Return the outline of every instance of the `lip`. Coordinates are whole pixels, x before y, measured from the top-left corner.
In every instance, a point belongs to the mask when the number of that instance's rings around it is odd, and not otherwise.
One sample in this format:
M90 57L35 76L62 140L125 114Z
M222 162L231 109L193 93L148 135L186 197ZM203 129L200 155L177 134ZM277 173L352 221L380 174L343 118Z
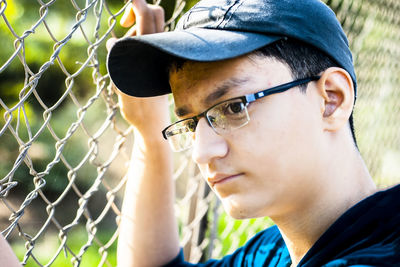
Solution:
M215 186L217 184L221 184L239 176L243 174L241 173L237 173L239 174L232 174L234 175L228 174L216 174L212 176L211 176L207 179L211 186Z

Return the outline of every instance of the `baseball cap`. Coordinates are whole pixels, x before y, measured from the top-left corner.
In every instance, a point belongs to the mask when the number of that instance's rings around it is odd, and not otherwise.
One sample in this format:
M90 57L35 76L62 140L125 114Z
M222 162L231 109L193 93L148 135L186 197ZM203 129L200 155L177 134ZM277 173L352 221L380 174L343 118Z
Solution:
M187 60L208 62L222 60L237 57L251 52L282 39L296 39L313 46L332 58L337 64L349 73L356 89L356 78L352 57L347 38L333 11L325 4L318 0L202 0L181 17L174 31L122 38L114 44L109 53L107 63L108 69L111 79L118 89L127 94L138 97L147 97L167 94L171 92L169 81L169 68L172 62L178 58Z

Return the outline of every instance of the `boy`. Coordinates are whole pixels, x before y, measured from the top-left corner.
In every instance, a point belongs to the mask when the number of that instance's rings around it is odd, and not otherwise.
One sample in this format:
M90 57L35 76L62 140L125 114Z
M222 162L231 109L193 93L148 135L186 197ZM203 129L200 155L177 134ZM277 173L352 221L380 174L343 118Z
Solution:
M210 186L221 200L227 213L237 219L269 216L277 225L258 234L243 247L220 260L211 260L198 266L400 266L400 215L399 186L378 193L358 151L352 127L352 112L356 95L356 79L347 39L333 12L319 0L249 0L227 1L207 0L200 2L182 17L176 31L124 38L113 45L108 58L108 67L111 78L119 90L121 109L125 118L134 126L135 142L122 212L118 253L118 261L121 266L193 266L183 261L179 246L177 227L173 212L174 196L170 149L178 151L192 147L194 160ZM163 10L146 4L144 0L135 0L123 16L122 25L130 26L136 17L136 35L163 31ZM173 124L169 123L167 95L171 91L174 98L179 121Z

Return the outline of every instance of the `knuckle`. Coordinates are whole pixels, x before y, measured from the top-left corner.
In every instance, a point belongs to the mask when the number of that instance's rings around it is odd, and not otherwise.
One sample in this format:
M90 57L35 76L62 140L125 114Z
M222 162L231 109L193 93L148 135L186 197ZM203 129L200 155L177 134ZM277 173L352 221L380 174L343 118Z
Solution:
M156 13L164 15L164 10L161 6L157 6L157 8L155 10Z
M164 14L164 10L161 6L155 5L149 5L149 7L155 15L156 14Z

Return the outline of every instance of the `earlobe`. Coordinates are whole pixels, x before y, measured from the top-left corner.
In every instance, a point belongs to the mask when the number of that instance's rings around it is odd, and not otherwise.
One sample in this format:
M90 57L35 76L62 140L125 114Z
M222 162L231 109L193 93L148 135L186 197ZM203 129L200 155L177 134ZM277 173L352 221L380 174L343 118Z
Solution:
M317 86L323 101L321 101L321 113L324 126L324 129L328 131L337 131L347 124L349 118L352 112L354 104L354 88L352 80L349 74L343 69L335 67L327 69L321 76L320 80L318 82Z

